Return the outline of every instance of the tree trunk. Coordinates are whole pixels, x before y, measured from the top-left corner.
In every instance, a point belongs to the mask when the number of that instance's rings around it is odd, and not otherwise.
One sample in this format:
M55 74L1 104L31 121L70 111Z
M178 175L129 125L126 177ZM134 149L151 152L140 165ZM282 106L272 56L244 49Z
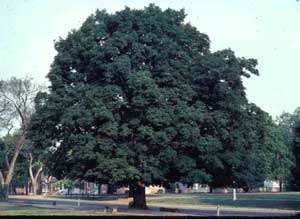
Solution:
M130 184L129 187L128 197L133 197L133 185Z
M133 198L133 201L130 207L132 208L139 209L147 209L146 202L145 189L145 185L143 183L139 182L138 182L132 185Z
M37 183L34 179L34 181L32 181L32 193L33 195L37 195Z
M110 194L111 195L115 193L116 191L116 186L114 184L110 183L108 184L107 185L107 194Z
M42 172L40 172L37 178L37 193L38 195L42 195L43 190L42 181Z
M51 183L52 177L53 176L48 176L46 180L47 190L48 193L51 193L52 191L52 187L51 185L52 181Z
M29 185L28 179L28 175L27 177L26 175L24 184L25 190L25 195L28 195L28 183Z
M282 192L282 180L279 180L279 192Z
M37 195L38 189L38 176L37 178L38 174L37 176L32 178L31 180L32 184L32 193L33 195Z
M101 185L103 184L99 183L98 186L98 195L102 194L101 193Z
M0 179L1 185L0 183L1 188L3 188L5 183L5 180L1 170L0 171Z
M33 160L32 155L33 154L29 153L29 174L31 179L32 185L32 191L33 195L37 195L38 184L38 180L42 170L43 170L42 166L38 169L35 176L34 177L33 170Z
M16 146L13 156L10 162L9 163L7 156L5 159L8 171L7 172L6 176L5 177L0 169L0 176L1 186L2 188L0 190L0 199L8 200L9 190L10 184L14 173L16 161L22 148L24 143L25 143L25 135L23 134L20 139L17 145Z
M28 176L26 176L24 181L25 195L28 195Z
M9 187L9 185L5 184L1 184L0 187L1 185L0 190L0 200L4 200L4 201L8 199Z
M7 194L11 195L15 194L13 193L14 191L14 188L13 190L14 186L13 183L10 183L9 186L9 193Z
M9 165L8 170L5 181L7 182L4 182L8 185L9 185L12 179L15 167L16 161L22 148L24 143L25 143L25 136L24 133L21 137L21 138L15 149L14 154L11 161L10 161Z

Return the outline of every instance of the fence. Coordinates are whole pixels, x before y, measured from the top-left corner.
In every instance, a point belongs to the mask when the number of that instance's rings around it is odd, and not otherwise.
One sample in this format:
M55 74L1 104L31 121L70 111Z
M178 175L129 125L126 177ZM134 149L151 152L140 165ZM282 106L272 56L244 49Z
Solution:
M60 195L59 197L67 198L80 199L100 200L112 200L120 198L127 198L128 196L128 194L110 194L112 195L106 194L104 195L84 193L79 193L81 194L70 194ZM58 197L57 195L56 197Z

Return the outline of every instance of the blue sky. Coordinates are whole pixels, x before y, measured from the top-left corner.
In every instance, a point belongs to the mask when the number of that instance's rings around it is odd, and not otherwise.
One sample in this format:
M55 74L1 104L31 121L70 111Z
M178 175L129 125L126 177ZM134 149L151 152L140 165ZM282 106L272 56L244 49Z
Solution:
M64 38L70 29L79 28L83 21L98 8L105 9L110 13L123 9L125 5L134 8L142 8L150 3L154 3L164 9L168 8L179 9L184 8L187 14L186 21L197 27L199 31L208 34L211 40L212 51L228 48L232 48L238 56L257 59L260 76L244 80L248 99L256 104L269 113L274 117L280 115L283 111L292 112L300 105L298 98L300 91L299 81L300 77L300 3L295 0L187 0L162 0L158 1L138 0L42 0L0 0L0 78L4 79L14 76L21 77L27 75L34 77L38 83L47 83L46 76L56 53L52 42L60 36Z

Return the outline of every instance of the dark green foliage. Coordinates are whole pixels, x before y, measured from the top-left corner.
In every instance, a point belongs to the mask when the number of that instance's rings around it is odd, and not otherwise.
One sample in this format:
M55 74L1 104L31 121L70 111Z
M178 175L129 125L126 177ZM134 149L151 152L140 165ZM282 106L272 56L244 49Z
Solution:
M59 187L59 188L63 187L67 189L71 189L74 188L75 183L74 182L74 181L64 179L62 180L56 181L54 184L55 187Z
M292 171L291 187L296 190L300 190L300 108L297 108L292 114L288 113L284 113L280 116L279 121L284 133L284 137L285 141L289 146L289 150L290 150L293 156L294 165Z
M249 143L247 144L253 147L248 147L244 153L243 159L244 161L242 179L237 182L244 182L244 187L248 188L252 188L255 186L263 186L262 182L266 179L285 181L290 178L291 170L293 163L292 155L289 144L285 142L283 130L281 126L276 124L268 114L256 108L252 113L256 114L252 117L252 122L249 121L250 129L246 130L247 134ZM253 118L257 118L254 121Z
M47 164L57 178L66 177L106 183L127 184L139 181L148 184L158 184L179 181L189 183L196 182L205 183L210 182L214 186L224 186L231 185L234 174L243 184L256 182L263 177L256 177L260 164L259 156L262 145L259 130L261 129L260 116L263 112L257 107L248 103L241 77L248 77L252 74L258 74L255 60L236 57L232 51L228 49L212 53L209 49L209 40L207 36L197 31L195 27L184 23L185 11L163 10L151 4L143 10L132 10L128 8L110 16L104 11L97 11L86 20L80 29L72 31L67 37L56 42L55 47L58 53L52 65L48 76L51 83L48 93L39 93L36 99L36 111L31 120L29 135L37 147L47 148L53 152ZM249 163L256 164L250 168Z
M268 118L266 124L265 144L266 156L268 160L268 172L269 178L283 181L289 181L291 178L291 171L294 166L294 160L292 148L290 142L287 138L287 131L284 126L280 122L277 126L270 118Z
M295 187L298 191L300 188L300 127L299 129L300 125L298 120L295 124L294 129L293 147L293 152L295 157L295 161L296 165L294 169L293 168L293 173L294 179L292 183L293 183L293 187Z

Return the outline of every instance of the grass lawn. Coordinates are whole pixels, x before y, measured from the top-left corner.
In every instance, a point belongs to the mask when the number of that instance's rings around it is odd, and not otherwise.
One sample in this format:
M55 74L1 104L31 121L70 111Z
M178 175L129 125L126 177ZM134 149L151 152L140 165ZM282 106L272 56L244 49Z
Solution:
M105 213L101 212L97 212L94 210L85 211L79 210L74 210L54 209L49 209L45 208L35 207L28 205L19 205L6 202L0 202L0 216L6 215L50 215L48 216L57 215L108 215Z
M37 207L29 205L22 205L5 202L0 202L0 216L10 216L14 215L31 216L46 216L44 215L51 216L108 216L108 218L115 216L121 216L125 217L132 216L145 216L143 215L152 216L174 216L182 215L179 213L161 212L150 210L138 210L132 209L120 211L113 213L111 212L107 213L102 211L105 209L96 209L98 210L92 209L83 210L75 209L63 209L47 208L46 206L42 207Z
M171 194L152 197L150 196L147 197L147 202L153 204L166 204L191 205L214 206L218 205L232 207L238 207L261 208L281 209L290 210L300 210L300 192L287 192L283 193L238 193L236 202L232 200L232 194Z

